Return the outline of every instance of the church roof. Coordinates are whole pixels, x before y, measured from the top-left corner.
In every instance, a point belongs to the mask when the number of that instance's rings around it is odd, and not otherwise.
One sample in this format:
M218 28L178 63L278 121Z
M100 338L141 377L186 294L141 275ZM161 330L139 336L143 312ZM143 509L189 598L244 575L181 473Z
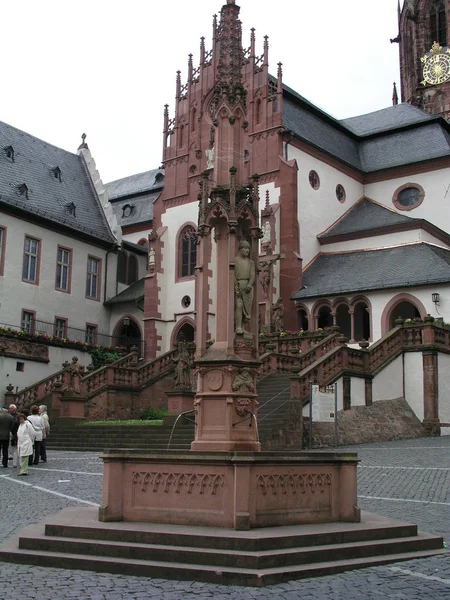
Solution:
M161 169L154 169L140 173L116 180L106 184L107 193L110 201L113 201L117 199L155 191L157 190L161 190L164 184L164 171Z
M367 198L364 197L356 203L337 221L325 231L317 236L319 241L345 235L368 232L375 229L386 228L403 224L411 224L415 222L422 223L421 219L417 219L401 214Z
M164 171L161 169L155 169L123 178L106 184L107 193L114 213L117 219L118 224L122 227L138 224L151 222L153 218L153 204L161 192L164 185Z
M450 282L450 250L423 242L419 242L395 247L338 253L321 253L303 272L303 287L293 294L292 299L297 300L336 295L346 293L354 293L396 288L401 288Z
M118 294L105 302L106 305L112 304L116 304L130 302L136 302L144 298L145 276L139 280L135 282Z
M403 127L436 119L437 118L408 103L397 104L377 111L338 121L358 136L364 136L396 129Z
M450 158L450 128L442 118L430 115L407 103L394 106L368 114L339 121L315 106L287 86L283 86L283 127L297 137L363 173L368 173L446 156Z
M112 209L117 219L118 224L122 227L131 226L131 225L148 223L152 221L153 217L153 210L154 202L160 194L160 189L152 193L144 193L141 195L129 198L118 200L111 202Z
M102 244L112 244L116 241L110 230L89 176L82 157L52 145L5 123L0 121L0 205L15 212L26 213L36 221L57 224L80 235L85 236Z

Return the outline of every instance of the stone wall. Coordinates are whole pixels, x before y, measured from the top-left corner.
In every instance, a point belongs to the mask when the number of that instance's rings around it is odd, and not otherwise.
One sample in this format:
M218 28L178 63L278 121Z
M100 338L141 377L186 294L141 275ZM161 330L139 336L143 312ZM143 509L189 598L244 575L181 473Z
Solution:
M398 399L378 401L369 407L362 406L354 407L345 411L338 411L339 445L355 444L421 437L427 435L420 421L403 398ZM334 423L313 423L313 448L334 446ZM304 447L308 447L309 433L309 422L305 419L304 428Z

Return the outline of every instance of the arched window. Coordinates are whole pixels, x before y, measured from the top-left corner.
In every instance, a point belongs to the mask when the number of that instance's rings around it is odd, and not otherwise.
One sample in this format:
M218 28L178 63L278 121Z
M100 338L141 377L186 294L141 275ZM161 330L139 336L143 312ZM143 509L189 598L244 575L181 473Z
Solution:
M305 331L308 331L309 327L308 315L305 309L299 309L297 313L297 319L298 329Z
M370 325L370 315L369 308L365 302L362 301L357 303L354 307L354 340L357 341L370 340L371 336Z
M128 286L136 281L137 281L138 275L138 264L136 256L132 255L129 255L128 260L128 267L127 280Z
M255 124L257 125L261 123L261 100L259 97L256 102L255 120Z
M330 306L321 306L318 311L317 324L319 328L331 327L333 324L333 318L331 312Z
M431 33L430 47L434 42L438 42L442 46L447 46L447 34L446 13L445 2L442 0L436 0L431 4L430 13L430 35Z
M122 251L118 254L117 271L117 282L127 284L127 257L126 253Z
M351 321L351 316L349 311L349 307L345 304L340 304L336 310L336 324L340 329L341 333L350 340L352 338Z
M179 237L179 275L181 278L194 276L196 263L196 252L197 248L196 241L196 232L194 227L189 225L182 230Z

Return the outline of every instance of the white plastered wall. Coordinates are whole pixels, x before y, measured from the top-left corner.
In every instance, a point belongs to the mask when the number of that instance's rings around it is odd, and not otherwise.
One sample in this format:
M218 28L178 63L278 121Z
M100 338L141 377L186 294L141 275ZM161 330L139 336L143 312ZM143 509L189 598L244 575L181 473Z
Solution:
M373 378L373 388L372 393L373 397L373 401L395 399L403 397L403 366L402 357L400 356L392 362Z
M4 392L7 385L12 384L16 390L20 391L35 383L60 371L64 362L71 362L74 356L78 357L80 366L86 366L92 362L89 353L73 349L49 346L49 363L44 363L17 358L0 357L0 373L1 378L4 383L0 389L0 397L3 402L4 396ZM17 371L17 363L23 363L23 371Z
M425 197L422 203L415 209L408 211L396 211L412 218L426 219L440 228L446 228L446 222L443 222L443 216L449 214L450 210L450 192L448 187L450 180L450 168L446 168L437 170L384 181L366 185L365 190L366 195L376 201L383 204L392 209L397 210L392 202L395 191L401 186L408 183L414 184L415 183L423 187L425 193Z
M363 185L354 179L335 168L290 145L288 149L289 160L296 159L298 166L298 215L300 226L300 248L304 266L308 264L320 250L320 246L316 236L328 228L348 210L363 194ZM309 183L309 172L314 169L320 177L320 186L318 190L314 190ZM339 183L344 187L346 194L346 202L340 203L336 197L336 187Z
M98 325L98 334L107 334L109 330L109 311L103 307L103 300L106 250L57 232L21 220L3 213L0 216L0 225L7 228L4 276L0 277L0 322L20 327L22 309L35 311L37 320L54 323L55 316L68 319L68 326L84 330L87 322ZM25 235L41 240L39 285L22 282L22 267ZM71 294L55 290L55 277L58 245L72 249L72 263ZM101 259L102 263L100 286L100 301L85 298L87 265L88 254Z
M412 352L404 354L405 374L405 399L413 411L420 420L423 420L424 416L423 385L423 361L421 352Z
M195 279L177 280L176 274L177 262L177 235L182 227L187 223L196 224L198 219L198 207L196 203L190 203L185 205L168 209L162 216L162 226L167 227L161 239L164 244L163 251L162 266L164 270L164 276L158 275L158 282L160 287L159 300L159 310L162 320L156 323L157 335L161 337L161 354L169 351L172 332L178 322L187 316L194 320L193 312L195 308ZM181 302L184 296L190 296L191 303L188 308L184 308Z

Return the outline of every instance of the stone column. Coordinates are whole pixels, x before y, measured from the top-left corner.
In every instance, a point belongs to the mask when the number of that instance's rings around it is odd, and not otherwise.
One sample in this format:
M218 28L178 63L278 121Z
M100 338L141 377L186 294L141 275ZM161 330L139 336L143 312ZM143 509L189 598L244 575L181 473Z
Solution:
M440 435L439 409L438 404L438 355L436 350L427 350L422 353L423 359L423 387L424 409L424 417L423 424L427 432L431 435Z

